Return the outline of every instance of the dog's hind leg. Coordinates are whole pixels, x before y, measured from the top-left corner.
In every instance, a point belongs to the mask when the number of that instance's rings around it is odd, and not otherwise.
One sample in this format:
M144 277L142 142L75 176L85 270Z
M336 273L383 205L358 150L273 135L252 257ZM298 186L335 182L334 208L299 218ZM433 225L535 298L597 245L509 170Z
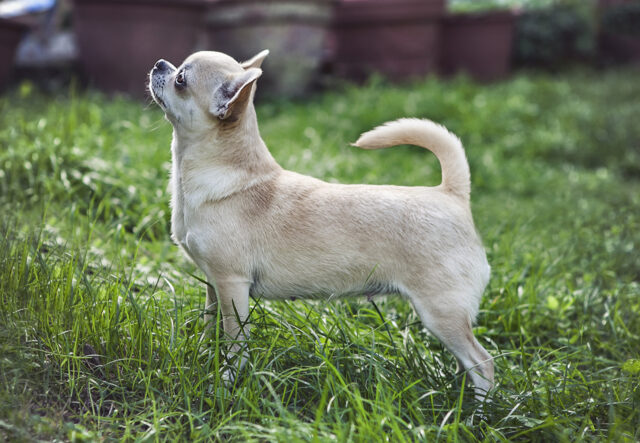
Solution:
M458 363L468 372L475 389L476 397L479 401L484 401L487 392L493 387L494 377L494 368L492 357L480 344L473 335L471 323L472 319L467 310L456 304L460 299L458 294L449 294L449 296L441 296L426 298L415 296L410 296L412 303L422 322L429 331L433 333L456 358Z

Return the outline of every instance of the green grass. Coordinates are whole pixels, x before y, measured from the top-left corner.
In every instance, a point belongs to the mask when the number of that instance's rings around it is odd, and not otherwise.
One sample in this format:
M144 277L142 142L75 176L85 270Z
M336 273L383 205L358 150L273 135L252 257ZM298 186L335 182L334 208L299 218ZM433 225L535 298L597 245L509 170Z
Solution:
M257 107L263 136L282 166L331 181L428 185L438 184L440 171L434 156L411 146L379 151L361 151L348 146L364 129L401 116L427 117L448 125L465 143L472 171L474 215L493 269L476 327L477 337L496 359L497 386L483 412L455 370L454 357L423 329L409 305L392 297L375 305L354 298L331 302L252 302L251 361L233 388L220 383L227 345L216 329L202 339L204 292L200 272L169 241L168 177L170 128L156 107L72 90L47 97L27 85L0 98L0 440L100 440L363 441L590 440L637 441L640 437L640 201L640 82L637 70L577 71L556 76L524 74L500 84L480 86L462 78L448 82L432 79L401 88L376 80L361 88L348 87L303 103L269 102Z

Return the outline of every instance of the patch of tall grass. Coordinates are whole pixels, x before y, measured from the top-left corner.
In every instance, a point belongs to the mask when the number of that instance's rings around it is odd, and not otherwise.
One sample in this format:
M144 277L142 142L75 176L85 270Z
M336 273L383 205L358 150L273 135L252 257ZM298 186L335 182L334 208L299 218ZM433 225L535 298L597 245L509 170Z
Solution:
M203 332L204 289L199 271L169 241L168 185L170 127L156 108L73 89L50 96L25 85L0 99L0 297L0 437L12 440L51 439L342 441L489 440L637 440L640 436L640 255L640 126L636 125L640 87L635 70L602 72L572 72L557 76L527 74L499 84L481 86L462 78L451 81L430 79L408 86L392 86L377 78L364 87L349 87L302 102L268 102L257 106L262 133L277 160L285 167L330 181L430 185L439 183L439 164L426 150L408 147L368 152L349 147L359 133L385 121L401 117L427 117L445 124L463 139L472 169L474 214L493 268L475 333L495 358L498 384L488 403L480 406L464 382L467 375L455 373L455 358L424 330L410 306L400 299L274 302L252 301L250 362L231 387L221 382L228 344L219 327Z

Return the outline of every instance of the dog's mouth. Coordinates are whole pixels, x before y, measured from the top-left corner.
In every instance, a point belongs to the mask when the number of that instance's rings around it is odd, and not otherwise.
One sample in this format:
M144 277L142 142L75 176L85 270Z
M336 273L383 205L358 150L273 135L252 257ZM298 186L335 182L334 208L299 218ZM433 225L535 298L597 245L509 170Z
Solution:
M152 97L160 107L164 110L168 109L167 108L167 106L163 99L154 91L152 86L151 85L150 89Z
M162 82L157 79L157 72L155 68L149 73L149 82L148 89L153 100L165 111L167 107L165 101L162 99L160 91L162 91L163 87L160 83Z

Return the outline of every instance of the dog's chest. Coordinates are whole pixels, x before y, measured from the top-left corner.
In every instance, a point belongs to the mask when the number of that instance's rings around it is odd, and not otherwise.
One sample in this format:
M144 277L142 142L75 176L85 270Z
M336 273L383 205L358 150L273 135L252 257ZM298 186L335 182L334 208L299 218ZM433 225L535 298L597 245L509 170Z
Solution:
M193 204L193 199L183 181L179 170L175 168L171 178L171 229L173 241L181 247L199 266L202 261L214 262L220 260L226 260L231 252L240 248L239 244L242 240L242 235L232 228L238 225L235 221L237 214L233 211L225 210L225 204L216 204L212 202Z
M185 205L185 199L182 193L180 184L172 180L172 196L171 203L172 207L171 226L172 238L193 260L197 262L196 258L198 254L198 249L193 234L189 236L189 221L190 215Z
M185 218L185 202L183 192L182 179L179 167L178 168L174 160L170 181L171 203L171 231L173 240L186 250L186 236L187 232Z

